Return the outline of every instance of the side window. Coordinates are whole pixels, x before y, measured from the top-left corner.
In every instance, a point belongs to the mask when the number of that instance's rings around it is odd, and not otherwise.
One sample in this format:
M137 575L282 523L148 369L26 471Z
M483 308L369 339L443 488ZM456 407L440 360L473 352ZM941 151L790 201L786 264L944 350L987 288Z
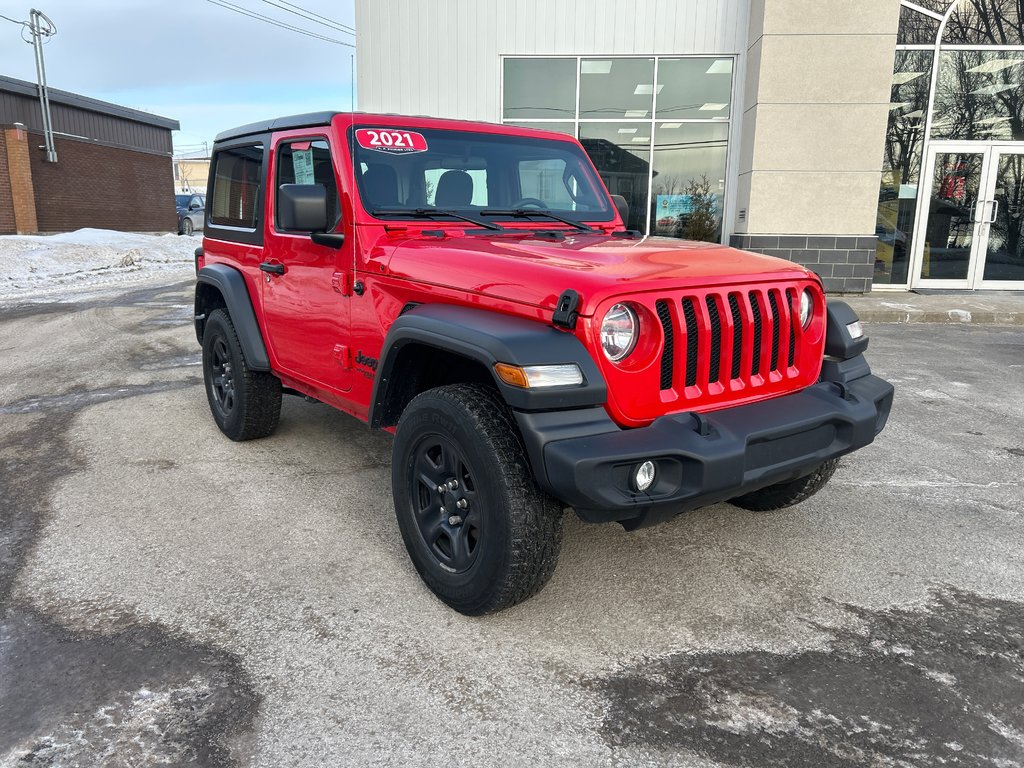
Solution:
M307 140L284 141L277 147L276 164L276 190L284 184L319 184L325 186L329 218L333 223L332 229L340 219L340 207L338 189L329 144L324 140ZM275 211L279 210L279 206L275 204Z
M210 222L215 225L251 229L256 229L258 214L258 201L263 152L261 144L220 150L215 154Z
M488 205L488 181L486 168L469 169L451 168L441 168L429 168L424 171L424 194L427 205L443 208L483 207Z

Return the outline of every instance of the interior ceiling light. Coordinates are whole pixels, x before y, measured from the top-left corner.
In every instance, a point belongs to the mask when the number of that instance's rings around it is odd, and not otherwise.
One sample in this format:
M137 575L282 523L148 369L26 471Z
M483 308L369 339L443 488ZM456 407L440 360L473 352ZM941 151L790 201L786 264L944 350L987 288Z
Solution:
M660 128L665 129L676 129L681 127L683 123L677 122L668 122L660 124Z
M581 64L581 74L609 74L612 64L612 60L584 60Z
M1014 84L1009 84L1003 83L1001 84L994 84L982 87L970 92L970 95L993 95L1018 87Z
M905 113L899 117L906 118L924 118L924 110L916 110L916 111Z
M630 140L635 143L647 143L651 140L649 136L647 137L634 137Z
M911 102L901 102L899 103L894 103L890 105L890 111L894 111L911 105Z
M638 84L634 91L634 95L651 95L654 93L660 93L664 86L663 84L657 84L656 92L653 84Z
M980 124L984 124L1002 122L1009 121L1011 117L1007 116L999 116L997 117L992 117L979 119L974 121L975 123Z
M898 72L893 74L892 83L895 85L902 85L907 83L924 75L924 72Z
M965 70L971 73L992 73L999 72L1012 66L1024 63L1024 59L1014 59L999 58L992 59L974 67Z
M626 110L624 114L624 118L630 118L635 119L640 118L644 118L648 115L648 110Z
M716 59L708 69L705 74L732 74L732 59Z
M635 127L630 128L619 128L618 131L619 134L632 134L636 133L638 129Z
M704 103L699 109L699 111L720 111L726 108L729 105L726 103Z

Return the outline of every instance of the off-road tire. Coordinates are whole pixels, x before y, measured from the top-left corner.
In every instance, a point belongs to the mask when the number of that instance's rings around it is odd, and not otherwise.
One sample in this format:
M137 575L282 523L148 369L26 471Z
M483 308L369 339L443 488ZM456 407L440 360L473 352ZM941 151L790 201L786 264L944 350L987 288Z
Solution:
M833 475L838 465L838 459L831 459L821 465L810 474L794 480L769 486L730 500L732 504L751 511L772 511L792 506L809 498L823 488Z
M393 495L400 532L416 570L437 597L465 615L482 615L508 608L538 593L554 573L562 541L562 505L541 491L534 480L516 424L508 408L495 390L479 384L456 384L425 391L410 401L397 425L392 464ZM435 485L425 483L423 468L443 474L453 467L452 476L465 472L466 482L434 499ZM454 538L462 533L468 542L476 525L475 555L467 554L459 571ZM470 508L454 512L467 515L461 525L446 525L455 497L466 499ZM439 468L422 463L435 443L446 457L438 460ZM453 556L445 562L441 546L446 538ZM430 543L425 528L439 530ZM470 552L471 544L458 550Z
M282 393L280 380L269 373L253 371L248 366L232 321L226 310L218 309L210 313L205 325L203 340L203 369L205 386L212 415L220 430L233 441L241 441L265 437L273 433L279 422ZM227 396L224 380L225 372L231 397Z

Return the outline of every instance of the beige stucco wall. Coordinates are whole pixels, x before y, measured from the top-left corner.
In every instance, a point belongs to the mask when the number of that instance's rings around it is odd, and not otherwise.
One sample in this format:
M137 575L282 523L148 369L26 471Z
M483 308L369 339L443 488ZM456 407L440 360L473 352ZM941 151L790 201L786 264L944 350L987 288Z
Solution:
M867 235L873 232L899 10L899 0L752 0L747 52L735 232L756 234Z
M187 158L173 160L178 172L174 183L176 193L206 193L210 164L209 158L193 159Z

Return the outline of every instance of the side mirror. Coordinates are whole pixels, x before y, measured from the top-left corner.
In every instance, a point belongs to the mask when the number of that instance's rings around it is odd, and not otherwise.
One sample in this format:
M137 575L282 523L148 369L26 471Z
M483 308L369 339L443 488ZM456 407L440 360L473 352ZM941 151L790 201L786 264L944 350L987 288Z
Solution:
M624 196L612 194L611 198L623 222L624 226L628 226L627 222L629 213L629 206Z
M196 203L194 203L189 206L189 210L196 211L194 210L199 210L203 207Z
M285 230L312 232L324 232L328 225L327 199L325 186L318 184L284 184L279 187L277 199L278 210L277 215L278 225Z

